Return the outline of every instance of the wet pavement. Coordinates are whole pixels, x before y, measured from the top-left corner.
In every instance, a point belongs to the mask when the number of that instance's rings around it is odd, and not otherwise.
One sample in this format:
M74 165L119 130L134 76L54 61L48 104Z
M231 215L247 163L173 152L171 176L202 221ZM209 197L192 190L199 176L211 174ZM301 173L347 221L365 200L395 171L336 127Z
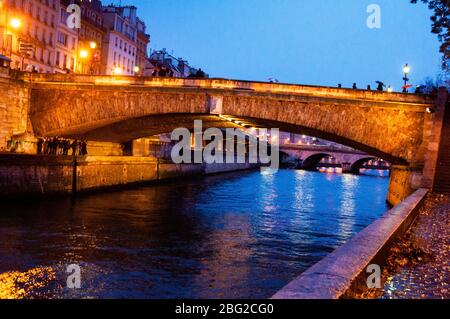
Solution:
M449 287L450 281L450 233L450 197L441 195L432 195L427 200L417 220L405 236L393 245L383 276L386 280L382 294L374 297L385 299L446 299L450 297Z

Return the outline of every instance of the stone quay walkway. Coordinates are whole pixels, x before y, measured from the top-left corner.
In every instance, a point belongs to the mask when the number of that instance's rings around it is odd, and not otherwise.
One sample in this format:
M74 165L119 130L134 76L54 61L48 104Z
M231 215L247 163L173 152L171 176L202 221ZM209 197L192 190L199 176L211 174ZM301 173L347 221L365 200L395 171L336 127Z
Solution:
M387 264L382 275L386 280L382 293L372 297L386 299L450 299L450 279L450 196L433 194L429 196L415 223L404 237L395 243L391 249Z

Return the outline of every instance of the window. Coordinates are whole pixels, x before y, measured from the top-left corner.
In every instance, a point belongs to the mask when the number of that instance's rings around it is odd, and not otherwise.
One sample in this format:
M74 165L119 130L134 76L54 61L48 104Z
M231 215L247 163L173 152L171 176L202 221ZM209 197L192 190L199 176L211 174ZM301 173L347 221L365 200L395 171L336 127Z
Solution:
M57 38L58 43L63 44L61 45L67 46L67 40L68 36L65 34L61 32L58 32L58 40Z

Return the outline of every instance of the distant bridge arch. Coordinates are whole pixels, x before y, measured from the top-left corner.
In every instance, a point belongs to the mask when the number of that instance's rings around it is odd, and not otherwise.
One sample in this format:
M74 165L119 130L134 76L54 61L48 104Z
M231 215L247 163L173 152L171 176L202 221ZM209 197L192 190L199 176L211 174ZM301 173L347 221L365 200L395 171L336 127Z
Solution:
M364 164L372 160L376 160L376 158L374 157L365 157L367 158L362 158L353 163L352 164L350 167L349 172L354 174L358 174L360 171L360 170Z
M332 155L325 153L319 153L311 155L310 156L304 159L303 159L301 167L306 170L314 171L317 170L317 167L320 162L325 158L329 157L333 157Z

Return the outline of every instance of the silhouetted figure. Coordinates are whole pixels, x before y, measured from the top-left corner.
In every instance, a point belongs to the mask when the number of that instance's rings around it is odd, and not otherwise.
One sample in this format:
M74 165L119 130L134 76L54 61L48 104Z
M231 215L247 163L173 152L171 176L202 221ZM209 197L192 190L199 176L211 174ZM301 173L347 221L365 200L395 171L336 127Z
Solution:
M88 154L87 149L87 143L84 141L82 141L81 144L81 154L82 156L86 156Z
M377 85L378 83L377 90L378 91L384 91L384 87L386 87L386 86L383 82L379 81L376 81Z
M338 88L342 88L342 84L340 82L338 85Z
M195 76L198 78L205 78L206 75L204 71L200 68L196 73Z
M371 91L371 85L368 85L367 88L368 91Z
M423 94L423 92L424 86L420 85L418 85L415 90L415 94Z
M40 138L38 138L37 145L37 153L38 155L42 155L43 153L43 151L44 139Z
M74 140L71 145L72 154L73 156L77 156L78 154L78 142Z
M355 89L357 89L357 87L356 83L353 83L353 84L352 88Z
M166 77L167 76L167 72L166 68L161 68L158 73L158 76L162 77Z
M68 155L70 148L70 141L68 140L64 140L63 143L63 154L64 156L68 156Z
M50 155L56 155L57 145L57 141L55 136L54 138L52 138L49 144L50 144Z

